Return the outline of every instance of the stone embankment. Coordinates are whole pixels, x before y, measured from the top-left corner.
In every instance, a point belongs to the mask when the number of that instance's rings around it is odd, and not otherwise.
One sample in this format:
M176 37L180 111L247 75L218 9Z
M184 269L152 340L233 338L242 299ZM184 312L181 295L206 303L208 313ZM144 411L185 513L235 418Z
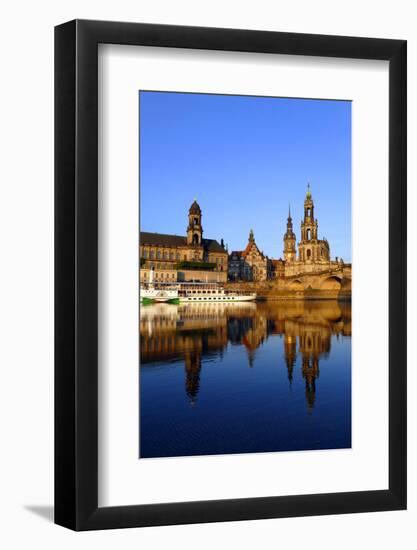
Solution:
M236 291L256 293L259 299L268 300L321 300L325 299L334 300L351 300L351 291L344 291L340 288L326 289L314 289L310 287L305 289L299 289L295 290L287 287L289 286L285 280L277 281L251 282L229 282L225 284L225 288Z

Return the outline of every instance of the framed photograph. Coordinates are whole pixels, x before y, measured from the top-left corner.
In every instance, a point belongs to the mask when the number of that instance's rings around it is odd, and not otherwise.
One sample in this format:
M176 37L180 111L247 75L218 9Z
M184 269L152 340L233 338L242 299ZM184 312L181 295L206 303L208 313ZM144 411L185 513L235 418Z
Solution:
M55 28L55 254L56 260L55 401L55 523L76 530L86 530L406 509L406 41L396 40L76 20Z

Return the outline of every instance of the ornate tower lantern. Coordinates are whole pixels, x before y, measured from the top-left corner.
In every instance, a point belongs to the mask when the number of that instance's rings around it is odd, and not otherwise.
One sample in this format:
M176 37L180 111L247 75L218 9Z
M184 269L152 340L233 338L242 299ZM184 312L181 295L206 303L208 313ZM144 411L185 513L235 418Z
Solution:
M304 219L301 224L301 241L317 241L317 232L318 226L317 221L314 217L314 204L311 193L310 189L310 185L308 182L306 197L304 203Z

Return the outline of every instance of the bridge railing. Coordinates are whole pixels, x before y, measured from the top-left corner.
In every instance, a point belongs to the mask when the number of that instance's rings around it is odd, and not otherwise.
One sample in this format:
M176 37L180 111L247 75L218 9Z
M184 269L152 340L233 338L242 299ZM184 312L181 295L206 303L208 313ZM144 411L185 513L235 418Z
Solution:
M301 271L297 273L290 275L286 276L287 279L292 278L298 278L301 276L311 276L328 275L336 273L340 273L346 271L351 271L351 264L343 264L338 266L330 267L320 271Z

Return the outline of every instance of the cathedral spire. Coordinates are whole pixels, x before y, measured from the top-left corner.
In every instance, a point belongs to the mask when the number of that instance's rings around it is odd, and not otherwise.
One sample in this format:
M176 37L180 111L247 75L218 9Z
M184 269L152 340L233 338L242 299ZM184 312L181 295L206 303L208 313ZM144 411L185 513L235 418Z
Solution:
M296 241L296 237L293 231L293 227L290 209L290 205L289 204L287 223L287 230L284 236L284 257L286 261L290 262L295 260L296 256L296 250L295 245Z

